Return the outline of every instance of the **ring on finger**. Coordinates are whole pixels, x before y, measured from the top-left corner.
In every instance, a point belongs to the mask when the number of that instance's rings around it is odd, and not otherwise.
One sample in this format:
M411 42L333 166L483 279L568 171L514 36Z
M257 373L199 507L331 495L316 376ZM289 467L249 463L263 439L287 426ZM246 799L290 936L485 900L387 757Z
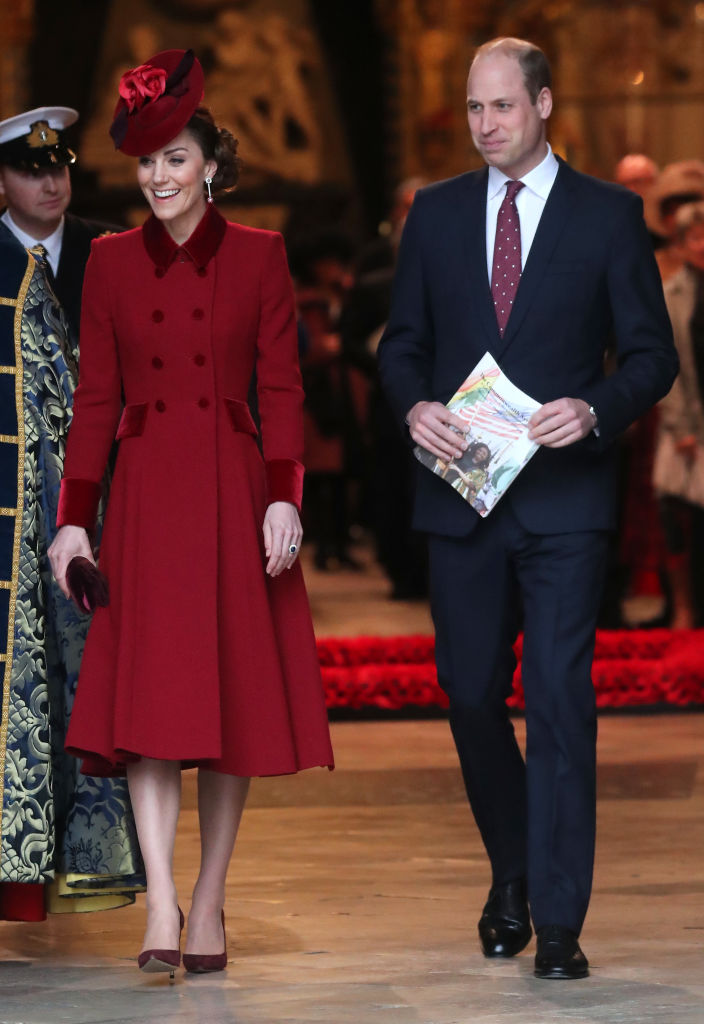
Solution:
M289 546L288 550L291 555L295 555L298 550L298 546L294 543L293 543Z

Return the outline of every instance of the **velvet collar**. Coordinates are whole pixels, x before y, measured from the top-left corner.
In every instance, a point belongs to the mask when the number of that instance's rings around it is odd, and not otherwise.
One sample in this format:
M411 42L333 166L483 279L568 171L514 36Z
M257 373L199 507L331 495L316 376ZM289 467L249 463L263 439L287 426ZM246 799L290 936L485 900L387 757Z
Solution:
M226 232L226 220L212 204L208 204L205 213L189 238L180 247L172 238L161 222L152 213L143 226L142 233L145 247L148 254L156 266L166 270L182 252L188 255L198 269L204 268L216 252Z

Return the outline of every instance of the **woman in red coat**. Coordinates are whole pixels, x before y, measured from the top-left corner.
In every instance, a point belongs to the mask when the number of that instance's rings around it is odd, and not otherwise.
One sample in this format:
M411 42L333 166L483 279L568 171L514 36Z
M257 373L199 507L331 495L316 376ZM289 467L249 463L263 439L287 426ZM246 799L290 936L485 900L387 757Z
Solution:
M171 865L180 799L180 768L197 766L202 859L191 908L184 965L193 971L224 968L224 881L251 775L287 774L313 766L332 766L333 759L310 615L297 556L301 538L299 515L302 489L302 404L293 295L281 236L225 222L205 194L236 183L236 142L200 106L204 73L191 51L166 51L123 77L112 135L118 148L139 159L137 178L153 212L142 228L95 241L85 275L81 365L59 509L60 530L50 552L57 581L67 593L66 568L74 555L92 556L89 533L94 524L104 470L115 436L120 444L101 545L100 566L110 585L110 606L96 610L88 639L66 744L90 775L127 774L147 876L148 925L139 962L142 969L172 971L178 965L180 916ZM263 455L246 399L253 371L256 375Z

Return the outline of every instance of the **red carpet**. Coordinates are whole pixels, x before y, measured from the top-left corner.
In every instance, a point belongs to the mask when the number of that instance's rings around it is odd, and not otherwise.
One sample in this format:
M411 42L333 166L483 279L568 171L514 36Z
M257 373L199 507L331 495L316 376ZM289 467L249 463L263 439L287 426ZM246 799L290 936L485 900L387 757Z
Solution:
M598 706L602 708L689 706L704 705L704 631L625 630L598 632L593 674ZM447 707L447 698L439 686L433 658L434 638L426 636L329 638L317 641L328 708L399 710L408 707ZM509 702L512 707L522 708L524 704L520 673L521 639L515 646L519 661L514 680L514 692Z

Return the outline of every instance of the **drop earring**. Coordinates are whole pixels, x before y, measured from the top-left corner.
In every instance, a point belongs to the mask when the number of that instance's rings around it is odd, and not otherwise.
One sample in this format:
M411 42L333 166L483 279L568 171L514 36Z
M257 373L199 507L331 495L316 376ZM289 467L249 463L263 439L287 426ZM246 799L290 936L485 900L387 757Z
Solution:
M213 180L212 177L205 177L205 183L207 187L208 195L207 203L213 203L213 198L211 190L211 185Z

